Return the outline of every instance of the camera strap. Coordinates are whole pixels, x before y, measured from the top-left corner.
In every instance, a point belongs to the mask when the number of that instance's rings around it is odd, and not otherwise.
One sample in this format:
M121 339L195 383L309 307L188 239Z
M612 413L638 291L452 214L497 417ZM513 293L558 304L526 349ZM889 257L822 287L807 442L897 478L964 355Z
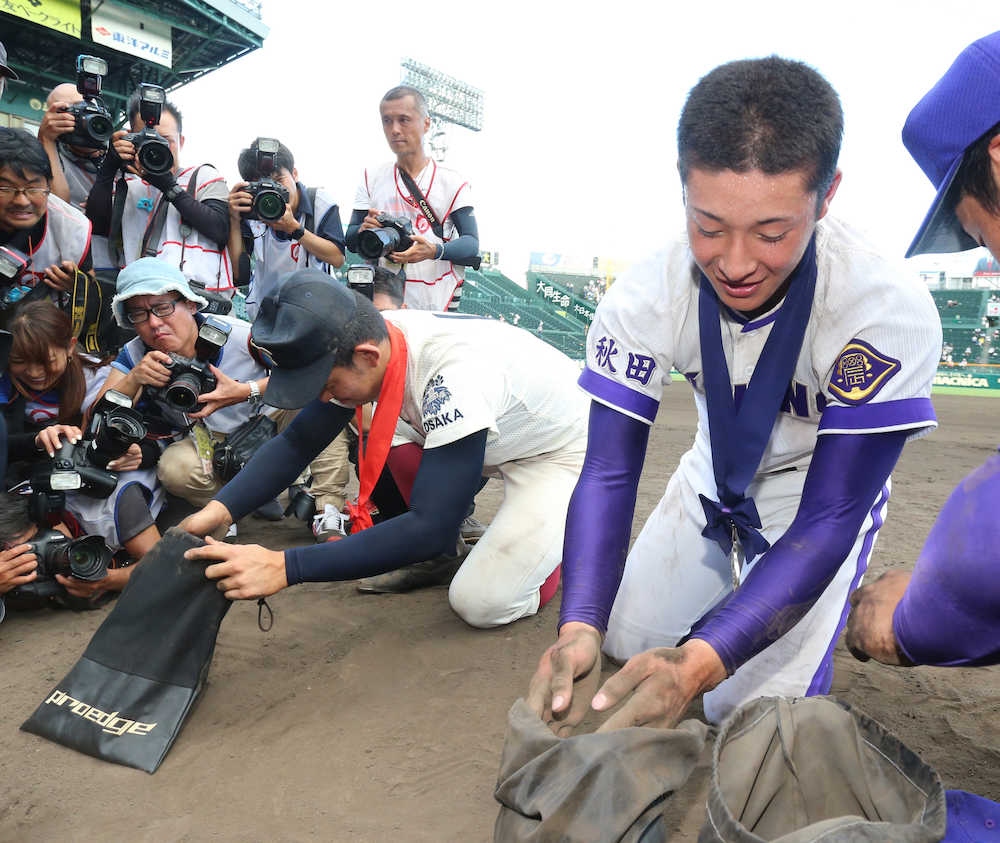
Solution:
M433 232L440 240L444 241L443 225L436 215L429 203L412 178L403 168L397 166L397 170L410 193L412 198L417 202L418 206L430 225Z
M148 223L143 237L140 257L156 257L162 237L170 204L165 195L161 193ZM196 195L198 173L203 165L199 165L194 170L188 180L186 191L192 197ZM186 242L185 226L182 222L181 229L182 244L181 262L180 266L183 267Z

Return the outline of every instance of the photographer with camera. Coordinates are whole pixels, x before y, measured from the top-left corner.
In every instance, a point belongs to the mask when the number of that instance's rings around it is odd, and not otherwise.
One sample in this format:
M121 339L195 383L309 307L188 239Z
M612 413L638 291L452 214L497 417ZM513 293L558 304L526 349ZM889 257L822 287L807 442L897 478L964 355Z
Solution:
M28 498L10 493L0 493L0 622L4 620L7 604L16 609L35 609L47 605L77 609L93 608L100 604L95 599L101 592L80 594L81 586L94 585L107 579L112 554L99 535L82 535L79 526L58 521L51 526L37 524L30 515Z
M115 549L124 545L132 559L139 559L158 538L149 509L157 511L162 503L162 491L155 496L155 474L136 471L142 459L138 441L145 432L139 419L132 420L131 427L137 435L121 438L130 429L128 420L122 425L101 406L91 406L110 369L80 356L69 316L49 302L41 301L21 305L11 325L12 344L7 375L0 376L0 403L9 432L7 443L9 462L6 478L7 488L28 481L32 491L32 516L40 523L49 523L51 518L64 519L67 511L87 532L99 534ZM121 590L129 578L129 569L115 569L95 581L70 583L70 593L78 597L89 597L106 590ZM85 412L92 415L86 435L81 428Z
M207 291L231 298L235 289L226 245L229 237L230 223L228 204L229 190L220 173L210 164L181 168L179 161L184 142L181 114L159 86L144 84L129 99L127 109L132 131L118 130L112 136L111 145L88 198L86 212L97 234L108 236L112 250L121 251L119 265L126 266L142 257L155 256L179 268L185 277L203 286Z
M426 102L419 90L408 86L397 86L386 93L380 104L383 131L396 160L373 170L366 169L357 192L346 238L347 247L368 261L397 271L402 264L407 281L405 298L408 308L433 311L458 310L465 267L479 268L479 242L470 184L454 171L439 165L424 153L423 138L431 124Z
M0 127L0 322L6 322L12 305L25 296L59 298L58 291L71 291L78 282L77 276L88 276L92 268L90 249L91 224L80 211L51 193L52 168L42 144L26 130ZM39 281L48 287L32 293Z
M344 261L344 236L338 207L331 193L322 187L307 187L300 182L291 151L275 139L258 138L239 154L238 167L242 181L233 187L228 198L231 220L229 252L239 285L249 284L246 306L250 322L255 318L259 304L266 296L275 294L280 280L298 268L313 266L327 272L329 266L340 267Z
M167 491L198 507L208 502L222 485L213 466L213 452L218 444L264 409L260 396L267 385L267 369L249 352L249 323L231 317L199 315L198 308L208 302L194 291L178 268L160 259L145 257L130 264L120 272L113 307L118 324L134 328L138 336L126 344L113 364L103 390L117 390L132 399L149 427L149 436L163 443L169 442L156 459L157 475Z
M107 74L107 64L101 59L81 54L77 60L77 82L57 85L48 95L45 112L37 135L48 156L52 171L51 189L55 195L82 211L95 181L102 157L107 150L114 127L113 118L100 97L102 77ZM118 270L117 263L111 258L106 237L93 235L91 245L94 268L97 272Z

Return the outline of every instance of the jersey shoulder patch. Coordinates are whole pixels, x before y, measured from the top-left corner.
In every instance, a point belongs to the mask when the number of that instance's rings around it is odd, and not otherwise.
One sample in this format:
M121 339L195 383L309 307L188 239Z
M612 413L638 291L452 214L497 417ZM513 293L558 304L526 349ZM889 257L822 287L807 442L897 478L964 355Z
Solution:
M422 412L425 417L435 415L439 412L443 405L449 402L451 398L451 393L447 386L443 384L443 376L439 374L432 378L428 383L424 391L422 403Z
M856 338L847 344L838 357L828 388L832 396L850 405L859 405L871 400L901 368L901 362L878 351L874 347L860 339Z

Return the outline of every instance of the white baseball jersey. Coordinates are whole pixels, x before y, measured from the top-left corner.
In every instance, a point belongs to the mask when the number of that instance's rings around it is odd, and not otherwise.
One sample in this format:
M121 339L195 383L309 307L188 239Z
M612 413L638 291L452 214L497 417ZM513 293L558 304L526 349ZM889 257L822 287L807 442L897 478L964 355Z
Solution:
M30 276L29 286L33 286L41 281L48 266L60 264L63 260L69 260L79 265L86 253L91 237L91 224L89 219L78 209L58 198L53 193L47 197L46 227L45 236L34 248L31 254L31 266L26 276Z
M384 317L402 330L408 349L406 384L400 417L411 425L425 449L440 447L486 428L488 432L484 466L494 467L514 460L543 455L586 440L588 413L587 398L574 387L578 368L568 357L526 331L497 321L472 316L402 310L382 312Z
M450 241L458 235L450 214L457 209L473 206L471 186L461 175L429 159L427 164L414 181L441 222L444 236L443 241L436 236L400 177L395 163L386 164L375 170L365 169L353 208L367 210L372 209L411 220L415 233L435 244ZM405 300L408 309L445 311L455 292L464 279L465 268L445 260L427 260L405 265L406 283Z
M329 265L315 257L296 240L278 238L272 228L261 221L251 220L246 222L254 238L253 255L254 262L246 304L248 317L252 321L255 317L261 301L267 296L276 294L280 281L290 273L300 268L313 267L329 273ZM315 196L315 206L313 216L314 234L329 210L337 205L330 192L324 188L317 188ZM300 208L297 217L301 223L305 217Z
M171 204L168 209L156 256L178 266L187 278L202 282L207 290L232 294L234 290L230 261L225 244L221 247L192 227L182 224L180 212ZM122 218L122 235L125 266L141 257L142 240L158 202L164 200L161 191L130 172L126 177L128 186L128 194ZM210 165L202 165L199 170L195 198L199 201L212 199L228 202L228 189L222 175ZM177 185L186 190L189 179L196 168L188 166L177 174Z
M758 469L758 475L793 466L802 469L809 463L817 434L912 430L915 437L937 426L929 396L941 348L941 323L927 288L876 254L858 234L841 222L825 218L816 228L817 279L812 309L792 381ZM693 386L699 419L694 447L680 464L708 474L694 487L714 489L707 409L701 366L698 318L699 272L685 238L626 273L602 299L588 334L587 366L579 383L596 400L651 425L655 417L663 387L669 383L671 366L683 374ZM781 305L748 323L723 307L720 316L723 345L736 397L746 388Z

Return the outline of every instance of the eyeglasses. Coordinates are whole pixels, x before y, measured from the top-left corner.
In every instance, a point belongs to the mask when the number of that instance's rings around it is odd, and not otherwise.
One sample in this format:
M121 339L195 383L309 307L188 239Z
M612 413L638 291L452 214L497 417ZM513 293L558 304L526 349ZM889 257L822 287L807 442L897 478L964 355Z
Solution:
M150 314L154 315L162 319L170 316L175 312L176 306L180 299L173 299L165 302L159 302L148 308L136 309L131 309L126 311L126 317L130 324L139 324L148 320Z
M19 188L3 185L0 188L0 198L11 199L15 197L19 194L24 194L27 199L32 200L38 200L46 197L51 193L50 189L37 187L25 188Z

